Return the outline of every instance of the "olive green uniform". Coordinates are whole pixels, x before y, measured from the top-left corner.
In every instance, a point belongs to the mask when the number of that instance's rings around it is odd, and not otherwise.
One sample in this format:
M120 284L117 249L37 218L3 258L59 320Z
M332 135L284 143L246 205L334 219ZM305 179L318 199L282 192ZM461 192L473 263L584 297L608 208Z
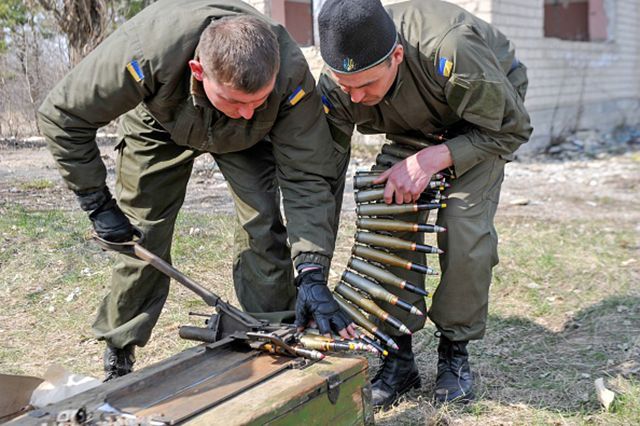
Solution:
M390 5L387 9L399 32L399 42L404 46L404 61L400 64L396 81L382 102L372 107L351 103L348 95L342 92L325 69L318 84L324 96L333 137L342 144L350 139L355 125L362 134L385 133L392 141L395 134L424 139L427 134L453 130L456 135L444 143L451 151L456 177L448 191L447 208L438 211L437 223L447 228L449 232L438 234L438 244L446 253L440 256L441 280L434 294L429 316L446 338L456 341L482 338L485 331L492 268L498 263L497 236L493 222L499 197L505 163L519 146L527 141L532 131L528 114L523 104L527 85L526 68L516 60L514 47L506 37L493 27L457 6L437 0L416 0ZM385 306L414 330L423 324L401 311Z
M332 141L313 79L301 51L282 26L269 22L279 42L281 61L274 90L250 120L228 118L209 103L200 82L191 77L188 61L194 58L201 33L213 19L239 14L261 15L251 7L236 0L162 0L151 5L114 32L54 88L40 109L40 126L68 186L77 193L103 189L107 172L95 141L96 130L120 115L122 135L116 169L116 198L124 213L146 233L146 247L169 261L171 238L195 157L206 152L213 155L227 181L235 202L238 222L235 239L234 282L241 305L249 313L272 313L272 320L292 316L295 303L292 258L295 264L314 262L328 267L333 252L342 188L341 171L347 164L341 149ZM117 348L132 344L142 346L147 342L168 294L169 279L140 260L120 255L114 268L111 291L102 303L94 327L97 336ZM280 194L285 205L286 229L280 213Z

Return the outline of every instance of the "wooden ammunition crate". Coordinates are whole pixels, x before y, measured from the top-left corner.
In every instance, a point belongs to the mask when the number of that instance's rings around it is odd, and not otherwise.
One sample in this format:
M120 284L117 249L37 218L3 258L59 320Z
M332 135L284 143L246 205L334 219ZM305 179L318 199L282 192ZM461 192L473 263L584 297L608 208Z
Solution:
M199 425L223 424L228 425L323 425L370 425L374 423L372 409L370 403L370 390L367 379L367 360L360 357L344 357L330 356L303 369L294 369L286 370L267 381L235 397L188 421L188 424Z
M153 424L236 425L373 425L373 416L367 379L367 362L365 358L354 356L330 356L317 362L258 352L228 340L209 345L202 345L188 349L165 360L52 405L31 411L11 422L17 425L37 425L73 421L84 424L115 424L122 420L131 424Z

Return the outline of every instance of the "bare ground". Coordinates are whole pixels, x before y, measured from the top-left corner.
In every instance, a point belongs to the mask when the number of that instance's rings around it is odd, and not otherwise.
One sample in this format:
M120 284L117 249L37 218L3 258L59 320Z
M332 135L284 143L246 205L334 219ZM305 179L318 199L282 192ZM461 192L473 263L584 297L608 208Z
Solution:
M498 215L549 218L560 220L566 217L576 218L597 216L609 220L614 224L619 221L638 221L640 202L640 152L629 152L622 155L602 155L598 158L559 162L544 157L530 158L507 165ZM21 148L0 145L0 200L4 202L19 203L29 207L40 206L44 208L77 209L73 194L65 188L49 152L45 147L37 144ZM233 211L233 204L224 180L211 156L203 155L196 160L184 207L187 211L212 212L217 213ZM115 164L115 154L110 145L101 145L102 156L108 169L109 183L113 188L113 172ZM372 163L372 154L376 149L371 149L352 159L347 182L355 169ZM347 184L343 210L348 213L353 210L352 188Z

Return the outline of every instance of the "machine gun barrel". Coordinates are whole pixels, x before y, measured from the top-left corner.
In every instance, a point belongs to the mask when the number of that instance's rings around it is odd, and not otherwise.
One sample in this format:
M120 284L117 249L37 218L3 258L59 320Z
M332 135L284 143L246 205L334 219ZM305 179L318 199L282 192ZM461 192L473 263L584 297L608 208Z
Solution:
M155 254L145 248L140 244L143 240L143 234L141 230L134 228L134 233L138 240L119 243L106 240L95 235L94 238L99 245L104 249L134 256L145 261L164 274L175 280L196 294L209 306L214 307L224 312L247 328L259 328L264 324L248 314L233 306L225 302L218 296L182 273L170 264Z

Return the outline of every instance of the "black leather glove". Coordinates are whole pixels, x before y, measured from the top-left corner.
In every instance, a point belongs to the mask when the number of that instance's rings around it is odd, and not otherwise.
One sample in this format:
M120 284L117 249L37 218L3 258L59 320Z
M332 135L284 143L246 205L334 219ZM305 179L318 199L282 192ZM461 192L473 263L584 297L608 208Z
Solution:
M336 332L346 328L351 322L340 309L327 285L322 267L302 272L296 279L296 285L298 288L298 292L296 304L296 326L301 327L306 327L311 319L314 319L321 334L331 333L332 329Z
M133 240L133 228L129 220L124 214L110 194L107 187L99 191L87 193L77 193L78 199L83 210L87 211L96 233L101 238L113 242L124 242Z

